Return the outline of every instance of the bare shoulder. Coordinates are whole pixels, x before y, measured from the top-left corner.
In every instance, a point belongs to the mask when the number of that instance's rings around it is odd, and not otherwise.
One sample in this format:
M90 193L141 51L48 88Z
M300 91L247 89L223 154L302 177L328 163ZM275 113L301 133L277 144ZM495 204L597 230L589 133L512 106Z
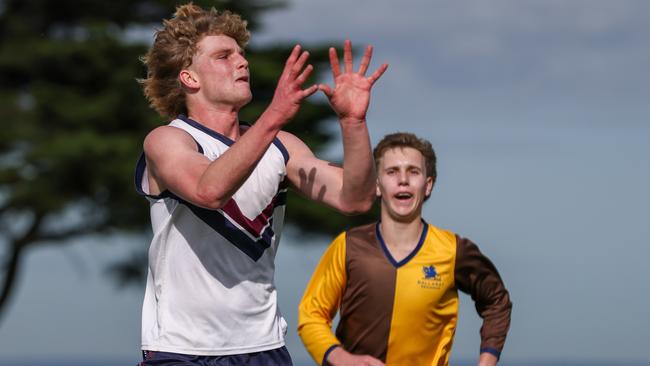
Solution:
M293 134L285 131L279 131L277 137L286 148L291 156L293 157L308 156L312 156L314 155L310 148L299 138Z
M201 203L194 191L199 178L211 162L197 150L196 143L191 135L182 129L170 126L160 126L151 131L145 138L143 147L147 164L146 168L149 173L150 189L153 195L168 190L191 202ZM203 202L203 206L210 206Z
M195 146L193 139L189 134L182 129L170 126L160 126L149 132L145 138L143 146L145 153L149 158L171 150L185 148L183 147L192 148Z

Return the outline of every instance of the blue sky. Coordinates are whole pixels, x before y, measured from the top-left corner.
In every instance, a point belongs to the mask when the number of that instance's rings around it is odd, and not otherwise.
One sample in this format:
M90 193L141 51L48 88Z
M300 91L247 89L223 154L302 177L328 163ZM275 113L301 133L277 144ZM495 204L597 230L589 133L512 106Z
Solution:
M645 273L650 252L650 193L650 71L650 2L640 0L428 1L377 2L368 0L315 2L304 0L265 16L264 28L253 35L253 43L267 44L279 41L311 43L349 38L358 46L371 42L375 47L374 67L383 61L390 64L388 71L376 85L368 118L373 142L394 131L409 130L431 140L439 158L439 179L423 214L429 222L471 238L496 263L510 291L514 305L512 328L504 352L504 363L552 359L650 362L646 347L650 334L650 281ZM16 298L0 328L0 359L47 355L58 358L111 358L138 361L141 289L118 291L103 276L104 265L129 252L133 244L147 246L146 237L80 241L63 249L45 248L31 253ZM289 228L279 252L277 278L282 311L294 328L296 306L309 275L330 238L314 239L314 245L301 245ZM453 359L474 359L477 352L479 322L470 299L464 295ZM287 343L297 363L308 359L292 328ZM335 144L326 155L338 156L341 144ZM330 81L329 73L323 72L323 81Z

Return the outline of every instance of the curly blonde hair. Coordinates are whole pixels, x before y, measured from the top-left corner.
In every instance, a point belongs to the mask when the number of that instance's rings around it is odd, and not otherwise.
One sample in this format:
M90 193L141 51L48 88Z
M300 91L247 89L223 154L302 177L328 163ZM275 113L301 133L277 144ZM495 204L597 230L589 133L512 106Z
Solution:
M187 109L185 103L185 94L178 78L180 71L190 66L192 62L192 58L197 52L198 44L203 37L210 35L223 35L231 37L243 48L247 45L250 37L246 21L242 20L240 16L229 11L220 12L214 8L207 10L190 3L177 7L173 17L163 21L164 29L156 31L154 43L142 60L147 69L147 78L138 80L143 85L144 93L150 104L161 116L172 118L182 113L187 115Z

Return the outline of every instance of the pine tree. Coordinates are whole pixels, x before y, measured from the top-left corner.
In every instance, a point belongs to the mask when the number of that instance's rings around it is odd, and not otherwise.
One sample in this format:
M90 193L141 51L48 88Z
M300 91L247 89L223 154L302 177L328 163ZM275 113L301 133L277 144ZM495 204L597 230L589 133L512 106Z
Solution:
M154 28L173 13L176 1L150 0L60 0L0 0L0 188L0 272L0 317L12 295L17 278L23 270L22 262L27 250L44 245L64 245L74 238L94 234L117 235L121 232L149 230L148 204L134 193L133 175L135 162L141 152L143 138L149 130L165 122L148 105L136 80L146 74L140 59L152 40ZM271 47L252 47L247 50L252 75L254 101L241 112L241 120L253 122L269 103L286 58L293 44L279 44ZM326 208L312 204L295 194L289 194L287 222L299 228L302 233L335 233L366 218L341 216ZM334 114L328 104L311 99L303 104L300 112L286 129L300 137L317 153L334 137L327 126ZM247 19L253 36L261 31L260 20L262 12L284 6L284 2L272 1L239 0L214 2L194 0L197 5L232 10ZM134 249L133 259L121 259L111 270L122 284L141 277L145 269L143 250ZM328 71L326 47L306 45L312 55L310 59L318 71ZM144 33L150 38L135 36ZM133 247L144 247L141 242Z

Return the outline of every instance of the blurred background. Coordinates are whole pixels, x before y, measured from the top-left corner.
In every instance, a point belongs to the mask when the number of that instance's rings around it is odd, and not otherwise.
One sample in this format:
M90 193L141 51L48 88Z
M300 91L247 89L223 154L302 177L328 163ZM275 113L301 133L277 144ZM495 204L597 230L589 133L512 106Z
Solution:
M511 328L501 365L648 365L650 282L645 273L650 252L650 71L650 2L643 0L592 0L342 1L237 1L193 1L241 13L250 23L253 38L248 51L255 102L242 111L241 119L253 122L268 103L288 52L297 41L310 51L318 73L312 82L331 82L325 50L350 38L359 57L366 43L376 46L371 71L386 61L390 68L375 86L368 119L373 145L387 133L409 130L432 141L438 155L439 178L423 213L428 222L470 238L495 262L511 294L514 306ZM147 202L133 190L133 169L147 131L165 122L149 108L135 79L146 76L138 57L145 53L162 18L170 17L177 2L160 0L112 1L0 0L0 361L0 365L88 366L135 365L140 359L140 316L150 232ZM325 248L337 232L373 219L373 213L351 219L308 203L293 193L288 200L288 221L277 260L276 278L281 308L290 325L286 342L297 366L312 364L295 332L297 304L312 271ZM320 156L340 162L342 155L338 126L322 94L311 97L287 129L303 138ZM451 365L472 365L478 357L480 321L470 298L464 295Z

